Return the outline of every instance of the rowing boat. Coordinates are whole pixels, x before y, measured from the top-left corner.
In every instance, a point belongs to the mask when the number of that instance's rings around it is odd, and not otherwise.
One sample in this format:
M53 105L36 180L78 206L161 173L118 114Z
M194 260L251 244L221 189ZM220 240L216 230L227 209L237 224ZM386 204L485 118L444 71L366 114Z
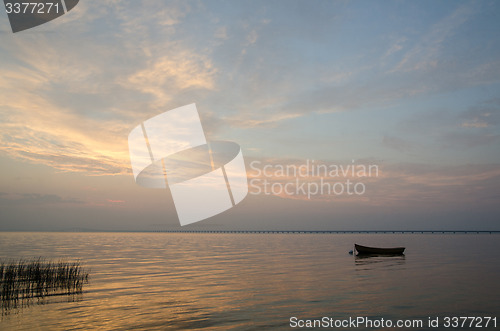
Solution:
M405 247L382 248L374 247L362 246L362 245L355 244L355 249L358 253L359 254L363 254L384 255L400 255L404 253Z

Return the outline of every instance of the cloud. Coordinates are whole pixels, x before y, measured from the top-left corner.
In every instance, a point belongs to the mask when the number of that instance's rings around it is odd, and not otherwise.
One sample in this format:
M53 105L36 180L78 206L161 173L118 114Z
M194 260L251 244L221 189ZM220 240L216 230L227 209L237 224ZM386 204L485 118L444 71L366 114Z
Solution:
M283 112L271 114L265 117L257 116L254 114L250 114L238 115L231 117L227 117L223 119L226 124L232 127L246 128L267 127L275 127L279 125L284 121L304 116L305 115L298 113L294 113Z
M85 202L75 198L64 198L58 195L52 194L25 193L18 194L4 193L0 195L0 204L5 205L43 205L76 204L82 204Z
M396 40L386 52L384 56L385 57L391 56L392 55L400 51L404 48L404 43L409 39L406 37L401 37Z
M53 38L53 34L27 35L25 39L14 38L8 39L0 47L3 54L15 55L16 60L10 59L0 65L2 73L0 77L0 138L3 148L2 152L17 158L47 165L63 171L88 172L90 174L112 174L127 173L128 157L126 153L126 143L127 121L134 115L125 113L118 116L106 99L115 92L121 93L111 86L109 76L101 69L107 65L108 56L95 56L107 54L101 44L83 45L70 38ZM117 106L128 98L126 97L114 105Z
M488 133L486 134L467 132L450 132L445 134L440 138L443 148L449 148L451 147L463 149L466 148L472 148L481 146L486 145L492 145L497 144L500 140L500 134L492 134Z
M405 71L430 70L436 67L440 61L440 57L443 46L443 42L452 36L458 28L468 21L475 12L474 7L468 4L462 4L449 15L437 23L430 27L429 31L421 39L411 50L407 52L401 61L391 70L392 72L401 71ZM399 50L399 46L392 46Z
M374 193L381 196L382 201L386 196L397 200L404 201L408 204L415 202L426 202L431 205L443 204L449 206L468 206L472 208L491 208L495 206L494 201L499 197L500 169L498 164L478 165L470 164L466 165L444 166L417 164L397 164L393 165L387 165L384 169L387 175L376 187Z
M489 126L489 124L485 121L478 118L474 118L473 120L464 122L462 123L462 127L479 128L484 128Z
M103 3L85 2L76 7L70 23L77 36L63 34L28 34L21 38L5 38L0 47L4 61L0 65L0 142L4 147L2 152L21 159L50 166L60 170L80 172L95 175L124 174L129 172L127 136L131 129L149 117L185 104L197 102L209 135L234 129L271 128L286 128L289 121L316 113L321 114L370 108L383 108L407 97L448 90L498 80L498 62L481 59L463 67L459 61L460 72L452 66L433 71L410 70L422 62L436 61L446 49L446 43L474 16L475 10L465 3L447 17L432 26L413 48L403 53L412 42L409 36L393 36L380 53L351 56L339 51L345 44L338 37L342 20L342 6L294 4L291 12L284 13L282 6L257 6L262 15L249 14L221 16L221 12L195 2L171 2L167 5L145 1L114 1ZM485 131L495 128L496 112L488 111L490 118L477 113L473 116L453 119L454 129ZM411 149L412 137L403 139L392 133L384 136L383 145L401 151ZM385 72L384 57L396 57L401 55L407 58L396 73ZM495 142L495 132L481 132L484 143ZM428 121L426 131L438 132L441 128ZM289 144L298 136L295 132L282 140ZM241 7L229 8L240 13Z
M224 39L222 40L228 39L227 27L225 26L221 26L223 27L219 27L215 32L214 37L218 39Z
M495 99L488 99L463 108L432 108L426 111L420 111L415 113L408 118L398 123L394 133L398 136L384 137L383 143L385 146L403 150L407 147L402 140L415 142L412 148L418 148L413 151L422 151L423 149L448 150L451 148L466 149L474 148L480 146L491 146L498 141L500 135L498 125L500 122L500 103Z
M258 38L258 35L256 30L252 30L247 36L246 41L247 41L247 45L251 45L256 43Z
M170 54L153 61L147 68L140 70L128 77L127 81L122 84L129 89L152 94L156 97L157 107L162 106L169 102L180 90L191 89L215 89L215 83L214 76L217 71L210 59L193 51L183 50L174 50Z
M360 161L353 162L353 160L336 162L329 162L322 160L306 160L279 158L249 158L247 169L251 194L270 195L278 196L285 199L301 200L334 201L347 203L365 201L367 200L365 196L354 194L354 190L361 193L365 184L375 182L380 173L377 164Z
M357 203L369 206L390 206L396 208L408 206L427 206L438 209L441 203L443 208L448 208L459 205L466 205L479 210L483 208L498 209L497 200L500 196L500 168L498 164L476 165L472 164L464 165L431 165L412 163L389 163L375 160L337 161L257 158L252 159L247 158L247 168L251 192L263 195L275 195L285 199L312 200L332 202ZM343 193L339 195L329 193L325 186L341 183L346 187L346 180L351 180L351 185L362 182L366 189L365 193L361 195ZM308 183L312 183L312 190L317 186L325 185L324 190L309 197L296 188L303 183L307 187ZM281 189L288 183L290 191L298 194L288 194ZM358 173L358 169L370 169L369 165L373 166L371 173L367 171ZM350 166L354 166L356 171L352 172ZM335 172L330 172L331 169L341 169ZM323 171L325 165L329 171ZM305 172L300 172L301 166ZM344 175L342 169L347 169ZM275 184L275 191L271 190Z
M400 152L410 152L414 150L415 149L415 145L402 138L389 136L383 136L382 143L385 146Z
M207 56L198 53L179 43L161 56L156 56L166 46L151 39L146 30L158 28L161 32L179 23L190 9L182 2L172 3L167 7L160 4L115 1L111 4L81 4L74 9L86 15L76 15L81 19L70 24L89 42L83 43L72 35L36 34L27 34L22 38L7 37L0 47L4 60L0 65L0 139L3 148L1 152L15 158L46 165L62 171L85 173L91 175L115 175L128 173L130 168L127 140L128 132L141 121L171 106L166 104L172 96L183 91L215 89L214 75L217 71ZM130 6L143 11L143 17L150 16L150 20L141 19L132 31L122 34L116 30L117 26L107 29L105 25L119 22L125 30L137 13ZM117 48L120 53L120 61L116 61ZM126 66L122 61L133 64Z
M119 200L107 199L107 201L111 203L114 203L121 204L126 202L123 200Z
M500 103L498 99L490 99L469 108L459 116L462 121L461 126L467 128L481 128L496 127L500 122Z
M119 174L128 172L128 156L125 149L126 143L125 126L119 123L102 122L89 119L80 114L70 112L57 106L31 92L12 92L6 99L15 101L4 108L0 112L2 118L0 136L3 152L17 158L47 165L65 171L86 172L90 174ZM21 99L17 104L15 100L16 95L23 95L27 99Z

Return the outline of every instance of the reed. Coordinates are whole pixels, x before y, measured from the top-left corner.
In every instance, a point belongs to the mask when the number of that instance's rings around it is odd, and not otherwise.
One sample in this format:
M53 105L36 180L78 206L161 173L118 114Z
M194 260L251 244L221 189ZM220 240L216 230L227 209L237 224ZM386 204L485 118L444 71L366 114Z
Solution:
M73 262L63 262L65 261L54 262L46 261L41 258L30 260L22 259L18 261L0 262L0 294L2 305L14 301L51 295L75 294L82 293L84 284L88 282L89 275L82 267L79 261Z

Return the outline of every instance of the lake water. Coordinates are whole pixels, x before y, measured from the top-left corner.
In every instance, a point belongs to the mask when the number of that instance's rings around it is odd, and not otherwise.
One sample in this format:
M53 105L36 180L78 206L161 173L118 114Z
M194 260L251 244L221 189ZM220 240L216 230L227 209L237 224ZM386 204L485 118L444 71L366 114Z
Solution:
M256 234L136 233L0 233L0 260L41 256L50 259L80 259L90 272L90 282L84 288L84 294L73 296L55 296L29 302L23 307L2 312L0 330L90 330L94 329L129 330L201 329L218 330L290 329L290 318L309 319L333 318L338 320L360 317L375 319L420 319L427 323L429 317L440 317L440 324L446 316L497 316L497 328L500 322L500 234ZM405 256L359 258L348 254L354 243L378 246L407 246Z

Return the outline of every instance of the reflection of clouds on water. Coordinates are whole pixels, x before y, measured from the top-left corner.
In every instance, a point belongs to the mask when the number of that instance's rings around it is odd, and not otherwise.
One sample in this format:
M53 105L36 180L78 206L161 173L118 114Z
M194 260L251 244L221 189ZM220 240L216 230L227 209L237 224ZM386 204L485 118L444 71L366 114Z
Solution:
M51 259L81 259L91 272L91 279L78 301L66 302L73 298L65 296L46 297L40 305L35 298L32 306L11 310L0 322L1 330L74 329L76 324L82 329L150 330L207 328L218 329L287 329L291 313L300 318L330 316L340 319L358 316L398 320L432 315L442 317L458 311L484 316L493 316L498 313L500 302L497 291L500 253L498 235L386 234L323 234L221 233L136 233L0 232L0 258L18 259L23 256L46 256ZM382 243L386 246L404 245L408 251L406 256L355 257L346 253L355 240L374 246Z
M6 315L21 313L24 308L28 308L35 305L44 305L62 303L80 302L85 298L83 293L68 294L60 293L55 293L57 294L52 294L41 297L36 297L22 298L14 300L1 300L1 316L8 316Z

